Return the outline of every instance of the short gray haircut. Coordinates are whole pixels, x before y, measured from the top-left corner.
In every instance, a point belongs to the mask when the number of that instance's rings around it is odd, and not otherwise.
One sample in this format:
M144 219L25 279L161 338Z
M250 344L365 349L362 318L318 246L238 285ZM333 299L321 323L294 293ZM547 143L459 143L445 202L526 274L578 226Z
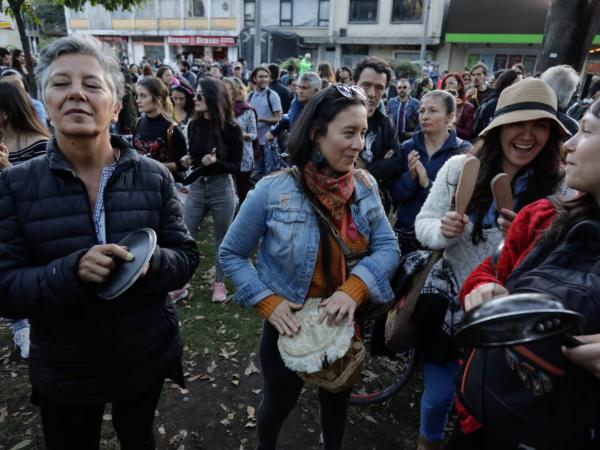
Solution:
M321 89L322 82L320 76L315 72L310 71L312 72L306 72L300 77L299 82L300 83L304 82L308 83L310 87L317 90L317 91Z
M579 76L575 70L569 65L560 65L551 67L542 73L541 78L544 81L555 91L559 110L565 110L568 106L569 102L575 91L579 82Z
M51 64L61 56L72 54L88 55L97 59L103 71L103 75L111 90L113 98L113 105L120 104L125 92L124 79L119 61L113 53L111 49L96 38L90 35L80 34L74 34L59 39L53 42L41 52L36 69L36 74L42 97L45 101L46 90L50 74L49 68Z

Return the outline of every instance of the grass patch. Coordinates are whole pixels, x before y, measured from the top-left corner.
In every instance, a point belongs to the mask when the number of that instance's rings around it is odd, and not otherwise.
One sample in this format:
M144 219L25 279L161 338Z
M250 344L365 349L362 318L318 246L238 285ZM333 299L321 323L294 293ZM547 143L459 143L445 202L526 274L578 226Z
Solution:
M192 296L178 306L182 337L187 351L192 357L195 351L208 356L215 356L219 354L221 349L234 343L237 350L242 354L249 354L257 351L261 329L262 320L252 308L245 308L238 305L231 299L235 287L226 279L226 283L231 300L223 304L216 304L211 301L213 277L209 270L214 266L215 248L212 236L205 227L198 234L197 240L200 257L200 264L191 283L192 287ZM207 220L206 224L211 226Z

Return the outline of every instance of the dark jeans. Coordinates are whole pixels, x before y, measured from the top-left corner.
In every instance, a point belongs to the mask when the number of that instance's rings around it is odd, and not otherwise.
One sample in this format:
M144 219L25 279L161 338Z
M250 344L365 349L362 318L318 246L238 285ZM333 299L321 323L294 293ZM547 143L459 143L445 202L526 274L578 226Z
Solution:
M241 205L245 199L247 194L252 186L250 180L251 172L240 172L235 175L235 179L238 196L239 200L239 204Z
M257 421L258 441L257 450L275 450L278 435L285 420L296 404L304 383L294 372L286 368L282 360L277 346L278 332L269 322L265 321L261 340L260 355L264 384L264 395L258 410ZM324 440L324 449L329 450L343 449L343 441L347 412L351 391L334 394L319 388L318 395L320 406L320 418Z
M74 405L58 404L41 398L39 402L46 445L48 450L99 450L100 434L105 404L83 405ZM153 427L156 406L160 397L163 381L157 384L138 396L126 402L112 402L112 419L114 428L121 445L121 450L155 450L155 441Z

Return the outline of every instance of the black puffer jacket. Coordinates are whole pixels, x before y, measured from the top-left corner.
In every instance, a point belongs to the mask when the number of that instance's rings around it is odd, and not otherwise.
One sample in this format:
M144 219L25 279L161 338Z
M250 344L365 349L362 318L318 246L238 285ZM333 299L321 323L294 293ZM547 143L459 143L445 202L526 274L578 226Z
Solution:
M80 257L97 242L86 189L57 147L55 139L49 141L47 154L0 173L0 293L0 315L12 318L29 318L31 323L30 377L35 396L66 403L108 402L132 397L165 376L174 377L181 382L181 345L175 308L167 300L167 292L180 287L190 278L198 264L197 248L182 219L182 207L176 195L171 175L160 163L140 156L121 139L113 138L112 145L121 148L121 156L104 192L107 242L117 242L129 233L144 227L154 228L159 239L146 276L115 300L102 300L94 294L95 284L79 282L76 271Z

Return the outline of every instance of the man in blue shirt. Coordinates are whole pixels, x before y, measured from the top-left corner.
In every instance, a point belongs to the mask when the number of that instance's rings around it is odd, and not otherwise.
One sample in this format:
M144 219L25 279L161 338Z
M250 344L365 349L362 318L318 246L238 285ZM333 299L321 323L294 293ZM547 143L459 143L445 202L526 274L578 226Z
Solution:
M320 91L322 83L319 75L315 72L305 72L300 78L297 97L292 102L288 114L283 115L282 120L276 125L272 127L265 135L265 139L269 142L278 137L285 131L291 132L294 123L299 116L305 104L315 95Z
M410 89L410 83L407 79L403 78L397 81L397 88L398 96L390 100L388 104L389 116L392 120L398 131L398 136L401 143L405 140L411 138L413 133L418 127L418 117L420 105L419 101L409 95Z

